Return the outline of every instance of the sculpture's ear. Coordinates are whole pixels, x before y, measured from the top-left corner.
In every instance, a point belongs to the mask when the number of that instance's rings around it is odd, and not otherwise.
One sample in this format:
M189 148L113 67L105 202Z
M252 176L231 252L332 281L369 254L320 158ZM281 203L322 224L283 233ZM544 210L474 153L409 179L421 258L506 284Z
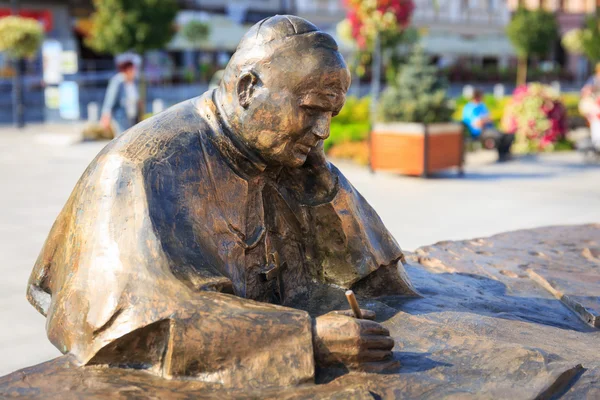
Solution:
M238 100L241 106L245 109L250 105L250 102L256 88L258 82L258 78L254 72L251 71L242 73L237 83L237 92Z

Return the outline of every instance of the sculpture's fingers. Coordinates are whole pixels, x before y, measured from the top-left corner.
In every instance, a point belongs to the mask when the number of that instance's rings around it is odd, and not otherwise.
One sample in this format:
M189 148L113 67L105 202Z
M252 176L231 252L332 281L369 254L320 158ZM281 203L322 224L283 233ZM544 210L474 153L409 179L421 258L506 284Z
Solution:
M363 319L372 320L374 320L376 317L376 313L373 311L365 309L361 309L361 311Z
M391 350L394 346L395 342L392 338L388 336L374 335L370 335L361 338L361 348L365 349L378 350Z
M362 317L362 319L370 320L374 320L377 314L373 311L365 309L361 309ZM352 310L335 310L337 311L332 311L330 314L342 315L350 317L354 317L354 314Z
M360 320L360 333L362 336L369 335L378 335L389 336L389 330L384 327L378 323L373 321L365 320Z
M378 362L390 360L392 357L392 352L384 350L369 350L361 353L358 358L358 361L363 362Z

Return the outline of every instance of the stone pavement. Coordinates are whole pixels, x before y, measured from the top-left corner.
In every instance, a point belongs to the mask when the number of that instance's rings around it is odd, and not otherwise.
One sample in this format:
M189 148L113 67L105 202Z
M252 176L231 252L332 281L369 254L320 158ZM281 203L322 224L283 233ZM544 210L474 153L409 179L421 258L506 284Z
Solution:
M366 169L342 162L337 164L350 180L374 207L402 247L409 250L441 240L454 240L486 236L505 231L550 225L600 222L600 166L583 165L579 154L571 153L526 157L504 164L493 164L494 154L484 152L469 157L465 177L458 179L452 172L427 180L397 176L385 173L370 174ZM3 189L0 195L0 277L0 376L21 368L58 356L59 352L46 339L43 319L25 299L26 283L38 253L54 220L82 172L105 143L74 143L83 125L45 125L29 126L23 133L7 127L0 129L0 184Z

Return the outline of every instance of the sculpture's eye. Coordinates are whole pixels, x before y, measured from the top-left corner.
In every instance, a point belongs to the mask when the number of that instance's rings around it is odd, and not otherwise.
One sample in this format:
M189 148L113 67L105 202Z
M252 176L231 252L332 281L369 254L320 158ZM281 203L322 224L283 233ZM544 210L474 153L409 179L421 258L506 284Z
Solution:
M310 106L306 105L304 106L302 106L302 107L307 114L313 116L315 116L324 111L319 108L314 106Z

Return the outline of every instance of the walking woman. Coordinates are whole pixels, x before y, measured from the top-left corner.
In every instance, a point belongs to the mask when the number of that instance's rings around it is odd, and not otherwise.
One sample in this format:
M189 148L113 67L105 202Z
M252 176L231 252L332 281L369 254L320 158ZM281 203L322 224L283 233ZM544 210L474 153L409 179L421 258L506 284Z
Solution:
M117 66L119 72L110 79L104 100L102 110L101 124L104 129L113 129L116 137L137 123L139 111L139 93L135 82L136 74L136 65L131 61L124 61Z

